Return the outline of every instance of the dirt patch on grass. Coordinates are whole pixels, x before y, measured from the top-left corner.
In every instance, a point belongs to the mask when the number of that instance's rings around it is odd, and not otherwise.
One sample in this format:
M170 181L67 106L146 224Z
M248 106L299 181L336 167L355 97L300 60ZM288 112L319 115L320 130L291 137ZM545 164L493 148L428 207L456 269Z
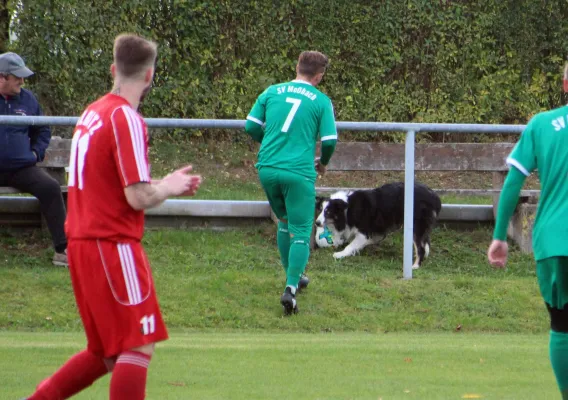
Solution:
M46 249L51 248L51 243L49 239L48 233L40 229L32 228L14 228L0 227L0 249L6 253L24 253L30 256L38 256L44 253Z

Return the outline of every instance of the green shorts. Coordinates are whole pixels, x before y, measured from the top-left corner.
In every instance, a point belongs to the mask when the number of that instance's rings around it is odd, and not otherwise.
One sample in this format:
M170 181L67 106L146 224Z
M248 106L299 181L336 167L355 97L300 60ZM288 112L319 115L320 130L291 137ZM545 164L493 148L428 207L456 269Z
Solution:
M315 207L315 182L311 179L293 172L281 169L269 167L260 167L259 172L259 178L273 212L280 219L284 219L288 221L288 227L290 234L299 237L309 238L311 234L314 219Z
M545 302L554 308L563 309L568 302L568 257L564 256L552 257L537 261L537 276L541 294Z

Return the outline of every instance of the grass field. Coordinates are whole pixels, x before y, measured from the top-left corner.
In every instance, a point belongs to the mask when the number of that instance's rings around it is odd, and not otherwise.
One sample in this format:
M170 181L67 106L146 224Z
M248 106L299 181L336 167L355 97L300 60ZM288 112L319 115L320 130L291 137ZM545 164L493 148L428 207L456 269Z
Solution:
M332 260L331 249L315 250L309 264L310 288L298 296L301 314L283 318L279 298L285 281L276 253L274 225L268 224L248 229L221 232L205 231L153 230L147 232L145 243L153 268L162 308L173 339L160 345L152 364L147 399L453 399L472 398L495 399L556 399L556 387L547 356L547 319L536 285L532 258L513 249L508 270L492 270L485 261L485 250L492 233L489 227L479 226L465 232L440 225L432 234L432 254L411 281L402 280L402 234L393 234L380 247L367 249L361 255L340 261ZM85 345L75 308L67 270L50 266L49 240L39 231L17 231L0 229L0 353L0 380L4 399L25 397L37 382ZM105 399L108 384L107 377L77 399Z
M276 249L275 227L271 222L243 229L228 231L148 229L143 243L150 258L162 310L173 338L161 345L152 362L147 399L466 399L554 399L559 398L547 354L548 318L538 291L532 255L522 254L512 245L507 270L492 270L485 259L493 227L477 224L462 230L442 224L433 231L431 255L410 281L402 279L402 233L397 231L377 247L366 248L360 255L335 262L331 248L313 251L308 267L310 287L298 296L300 314L283 318L279 300L285 280ZM0 228L0 399L17 399L30 393L36 383L84 345L82 327L76 311L68 270L51 266L50 240L45 231ZM197 199L264 200L254 169L254 149L243 145L177 142L158 141L151 154L153 175L160 176L179 165L190 163L206 178ZM361 174L327 175L318 185L368 187L401 178L395 174ZM463 176L438 175L418 178L433 187L483 188L492 185L485 175ZM77 399L106 399L108 377ZM446 203L489 203L489 198L443 197Z
M191 333L174 332L170 340L160 345L152 361L148 381L147 398L168 400L207 399L350 399L372 400L409 399L508 399L515 400L554 399L558 398L546 351L547 335L437 333L433 334L365 334L359 333L335 334ZM56 366L85 345L81 334L41 333L0 333L0 365L3 399L16 399L25 395ZM105 377L75 399L81 400L106 398L109 378Z
M280 318L282 312L279 300L285 281L276 250L274 225L268 224L252 228L222 232L203 231L153 230L148 232L144 241L153 267L158 292L169 327L179 328L264 331L321 332L362 331L367 332L449 332L460 326L463 331L483 332L546 333L546 315L538 292L532 258L513 249L508 270L493 270L486 262L485 251L491 237L490 228L480 226L467 232L450 229L442 225L433 231L431 255L420 270L415 271L413 281L402 280L402 236L400 232L390 236L379 246L365 249L361 255L337 261L332 258L332 248L314 251L308 267L311 285L298 299L301 314L295 318ZM0 328L14 330L76 331L82 329L75 309L68 271L49 266L50 254L48 239L38 231L22 233L0 230L1 259L0 268Z

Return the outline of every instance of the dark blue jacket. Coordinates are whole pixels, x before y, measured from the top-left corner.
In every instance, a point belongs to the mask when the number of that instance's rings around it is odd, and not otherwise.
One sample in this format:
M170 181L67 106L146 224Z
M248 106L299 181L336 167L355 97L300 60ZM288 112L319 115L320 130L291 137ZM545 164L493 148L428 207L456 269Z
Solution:
M51 133L49 126L28 126L0 125L0 171L10 171L33 165L44 159L45 153L50 141ZM39 116L43 115L41 108L37 100L30 90L22 89L19 95L6 97L0 95L0 115L10 115ZM34 150L37 155L34 155Z

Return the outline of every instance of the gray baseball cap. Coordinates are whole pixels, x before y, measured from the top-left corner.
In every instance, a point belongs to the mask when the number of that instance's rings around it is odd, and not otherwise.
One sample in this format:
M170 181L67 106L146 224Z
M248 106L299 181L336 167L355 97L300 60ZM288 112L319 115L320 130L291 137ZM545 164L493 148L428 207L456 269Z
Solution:
M12 52L8 52L0 55L0 73L7 74L11 74L17 77L22 78L26 78L35 73L26 67L24 62L22 58L17 54Z

